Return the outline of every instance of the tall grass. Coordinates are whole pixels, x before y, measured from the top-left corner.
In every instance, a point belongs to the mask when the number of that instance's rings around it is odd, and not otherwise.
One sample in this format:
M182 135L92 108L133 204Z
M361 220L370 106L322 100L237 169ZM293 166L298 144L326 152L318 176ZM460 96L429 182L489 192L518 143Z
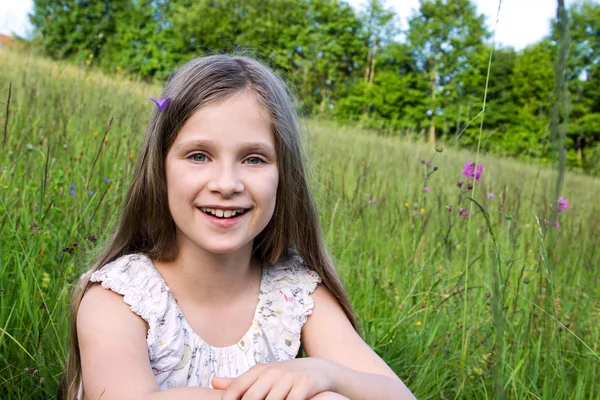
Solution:
M599 323L600 313L600 203L600 180L567 172L561 193L572 203L560 216L558 230L551 225L556 199L552 169L479 154L478 160L485 168L480 184L471 191L457 188L464 162L475 160L476 154L447 148L441 152L422 144L395 138L383 138L330 124L306 121L310 136L310 153L314 164L313 185L319 203L324 233L360 320L362 336L392 367L420 399L495 398L502 392L509 398L598 398L600 391ZM63 369L68 340L67 305L70 289L90 262L95 250L110 233L130 178L138 144L153 105L146 97L157 96L160 88L136 83L0 49L0 121L4 121L9 108L6 143L0 153L0 398L21 399L52 397ZM458 210L472 204L472 217L458 217ZM495 379L492 372L496 365L503 366ZM6 108L10 84L12 88L10 104ZM547 238L551 231L554 238L549 246ZM504 326L501 335L496 334L500 323Z

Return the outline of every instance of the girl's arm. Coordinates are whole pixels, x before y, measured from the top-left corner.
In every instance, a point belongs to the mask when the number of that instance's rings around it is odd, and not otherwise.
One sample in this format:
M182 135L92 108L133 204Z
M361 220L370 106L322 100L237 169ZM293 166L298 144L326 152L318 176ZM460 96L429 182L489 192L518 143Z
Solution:
M77 316L77 329L86 399L91 400L101 399L106 400L135 400L139 399L156 400L176 399L181 400L220 400L225 392L218 390L188 387L160 391L150 366L146 338L148 328L144 320L132 312L121 296L98 285L93 285L83 297Z
M331 390L353 400L415 399L413 395L385 362L365 343L354 329L336 299L323 285L319 285L313 294L315 304L312 314L308 318L302 330L302 344L308 356L320 358L329 361L328 374L331 380Z

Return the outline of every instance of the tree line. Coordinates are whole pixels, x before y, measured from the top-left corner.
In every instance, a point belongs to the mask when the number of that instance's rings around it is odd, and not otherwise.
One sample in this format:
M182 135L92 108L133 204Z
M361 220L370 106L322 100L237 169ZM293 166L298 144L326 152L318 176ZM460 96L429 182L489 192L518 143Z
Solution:
M108 71L146 80L165 80L181 64L198 55L247 49L280 72L295 90L305 115L361 126L388 135L412 135L434 143L438 140L474 147L478 145L484 92L487 80L486 107L481 148L501 155L550 161L551 150L549 125L555 75L554 64L557 54L557 28L554 23L550 36L519 51L507 47L491 49L491 33L471 0L420 0L419 8L409 17L407 29L399 29L398 17L379 0L370 0L359 13L344 1L330 0L35 0L31 18L35 34L30 44L53 58L71 60ZM569 98L569 121L566 139L567 161L570 168L600 174L600 3L584 0L569 7L569 30L571 43L566 75Z

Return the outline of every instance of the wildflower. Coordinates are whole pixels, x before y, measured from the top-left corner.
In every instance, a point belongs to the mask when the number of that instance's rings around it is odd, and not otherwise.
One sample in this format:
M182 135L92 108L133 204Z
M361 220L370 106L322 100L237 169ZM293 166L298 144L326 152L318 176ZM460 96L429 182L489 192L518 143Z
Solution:
M469 191L473 189L473 186L470 182L467 186L467 190Z
M492 192L488 193L488 198L491 199L495 199L495 197L494 193L490 193Z
M132 152L130 152L129 157L129 158L131 161L134 157L134 153Z
M74 190L70 190L70 194L71 196L75 196L76 192Z
M88 194L91 196L95 195L94 194L94 192L90 190L89 192L88 190Z
M111 180L107 177L106 177L102 180L106 183L109 183L110 181Z
M462 208L460 208L459 212L459 216L464 217L470 217L471 214L469 210Z
M426 211L425 210L424 208L420 208L421 215L422 214Z
M430 193L430 191L431 191L429 187L425 187L424 190L425 193Z
M462 187L464 183L463 181L459 181L459 183L458 181L456 185L458 188L462 188Z
M104 136L104 141L105 143L108 142L109 139L107 135L105 138Z
M448 205L447 207L446 205L446 210L450 213L451 213L453 209L453 205Z
M98 136L98 132L94 131L96 132L93 132L93 136L96 137Z
M558 221L557 221L554 222L554 226L557 230L560 226Z
M8 185L4 185L4 189L8 189Z
M421 321L417 321L416 324L417 327L419 327L423 324L422 323Z
M476 166L474 162L468 162L463 165L465 166L464 167L461 176L463 176L467 178L467 179L471 179L475 178L478 184L480 181L481 175L483 171L483 164L477 164Z
M70 185L70 189L75 189L76 187L77 186L73 183L71 184Z
M39 382L41 383L39 384L43 384L44 383L44 379L45 378L41 377Z
M404 203L404 207L407 208L409 207L409 204L408 203Z
M560 215L564 210L568 209L569 205L569 202L562 196L557 200L558 208L558 214Z

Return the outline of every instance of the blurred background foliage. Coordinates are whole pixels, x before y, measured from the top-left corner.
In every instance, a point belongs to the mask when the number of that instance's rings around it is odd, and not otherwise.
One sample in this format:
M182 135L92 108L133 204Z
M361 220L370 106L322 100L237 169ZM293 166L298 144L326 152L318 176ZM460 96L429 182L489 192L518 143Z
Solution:
M380 0L369 0L359 13L343 1L319 0L35 0L31 20L36 35L27 45L35 52L138 80L163 82L183 63L199 55L252 49L252 53L280 72L295 90L301 102L304 115L373 130L382 135L400 135L435 142L450 142L473 148L477 146L482 106L491 51L492 35L471 0L423 0L408 21L408 29L400 30L397 15ZM481 150L500 155L551 162L549 121L553 98L554 66L557 49L557 29L555 25L548 37L520 51L508 47L493 50ZM571 47L567 70L567 82L570 102L569 128L565 143L568 168L598 175L600 170L600 4L584 0L569 7Z

